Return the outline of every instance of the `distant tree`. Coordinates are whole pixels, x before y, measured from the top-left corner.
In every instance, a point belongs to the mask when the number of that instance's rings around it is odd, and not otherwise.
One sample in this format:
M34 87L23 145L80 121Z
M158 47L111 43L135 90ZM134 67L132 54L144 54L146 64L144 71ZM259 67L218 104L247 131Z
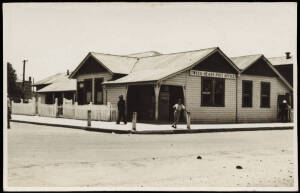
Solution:
M8 62L7 65L7 82L8 96L13 99L16 100L20 99L22 97L23 93L23 92L22 88L18 85L17 84L17 77L15 69L13 68L11 63Z

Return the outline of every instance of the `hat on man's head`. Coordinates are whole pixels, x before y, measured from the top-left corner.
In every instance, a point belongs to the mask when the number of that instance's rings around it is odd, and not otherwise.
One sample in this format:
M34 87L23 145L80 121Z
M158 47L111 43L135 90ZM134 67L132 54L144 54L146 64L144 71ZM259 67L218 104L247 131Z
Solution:
M283 100L283 103L287 103L287 101L285 100Z
M123 95L120 95L119 98L123 98Z

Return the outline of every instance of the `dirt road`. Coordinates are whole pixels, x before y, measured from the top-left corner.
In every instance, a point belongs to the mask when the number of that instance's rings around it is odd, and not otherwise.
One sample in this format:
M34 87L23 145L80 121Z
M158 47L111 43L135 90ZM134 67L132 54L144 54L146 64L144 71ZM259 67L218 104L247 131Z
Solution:
M80 187L127 187L131 188L138 187L188 187L218 187L222 186L231 187L288 187L293 186L293 168L294 164L293 157L293 130L213 133L166 135L150 135L108 134L64 128L17 123L11 123L12 129L8 131L8 185L15 187L26 187L30 186L39 187ZM241 170L235 167L241 165Z

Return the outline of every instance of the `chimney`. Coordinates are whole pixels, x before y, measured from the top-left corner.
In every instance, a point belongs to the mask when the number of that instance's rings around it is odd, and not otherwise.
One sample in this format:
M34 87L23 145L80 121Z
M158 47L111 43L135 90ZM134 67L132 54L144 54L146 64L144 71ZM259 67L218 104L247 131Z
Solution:
M69 75L69 70L67 70L67 75Z
M286 59L290 59L291 58L290 53L291 52L285 52L286 56Z

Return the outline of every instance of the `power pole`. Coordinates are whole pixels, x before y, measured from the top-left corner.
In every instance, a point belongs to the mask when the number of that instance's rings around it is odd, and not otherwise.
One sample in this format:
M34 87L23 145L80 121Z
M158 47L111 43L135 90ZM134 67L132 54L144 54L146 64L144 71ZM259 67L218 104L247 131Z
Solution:
M23 81L22 85L23 91L23 100L25 97L25 65L28 60L25 60L24 58L23 63Z

